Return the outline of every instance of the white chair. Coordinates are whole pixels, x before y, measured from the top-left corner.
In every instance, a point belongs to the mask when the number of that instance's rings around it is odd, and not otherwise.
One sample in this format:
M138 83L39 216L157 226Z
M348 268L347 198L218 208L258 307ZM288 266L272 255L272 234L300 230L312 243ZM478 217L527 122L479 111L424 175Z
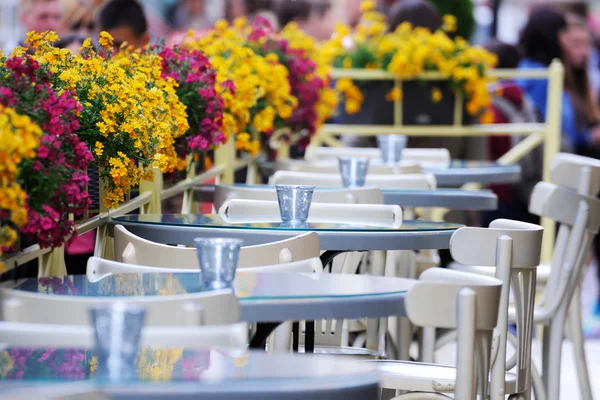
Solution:
M360 204L384 204L383 192L380 189L372 187L363 187L361 188L333 189L316 189L313 194L312 201L316 203L337 203ZM260 200L277 201L276 189L273 187L263 187L259 188L228 185L215 185L213 204L215 210L219 210L225 201L231 199Z
M115 259L120 262L150 267L154 267L197 270L199 267L195 248L177 247L153 242L142 238L129 232L121 225L116 225L114 229L115 249ZM316 233L307 233L293 238L262 245L241 247L238 268L273 265L319 257L320 253L320 243Z
M402 226L402 212L401 207L394 205L361 204L313 203L310 207L308 222L316 222L360 223L365 225L398 227ZM224 202L218 212L223 219L229 222L246 222L250 221L269 222L280 222L281 219L278 202L274 201L230 199Z
M383 189L421 189L426 190L431 189L435 189L437 185L435 176L431 174L409 174L387 175L379 175L367 174L365 186ZM304 172L282 171L278 171L270 177L269 182L272 185L308 185L318 187L342 187L342 182L340 174L310 173Z
M491 364L490 389L490 398L495 399L504 399L504 394L522 395L526 398L530 398L531 380L531 348L536 269L540 259L543 228L537 225L508 220L497 220L491 223L489 228L462 228L456 231L451 238L450 247L451 254L457 262L465 264L475 264L496 267L496 277L503 283L497 322L492 344L491 337L476 343L481 348L485 349L479 362L484 366L480 371L486 371ZM506 345L507 341L509 292L511 281L516 302L518 341L518 350L516 356L516 375L506 374ZM415 373L400 366L395 370L389 368L384 371L385 382L395 382L394 389L403 389L407 373L411 376ZM435 336L435 328L425 327L423 331L423 343L430 343ZM487 382L487 373L479 378L480 398L485 398ZM454 392L453 376L446 374L441 387L447 387L449 392ZM447 274L460 271L446 271ZM453 275L448 275L443 278L448 279ZM430 273L428 269L422 276Z
M582 399L592 399L584 347L584 339L581 330L581 315L578 288L584 265L594 237L597 234L600 222L600 201L588 195L595 196L600 184L600 161L570 154L559 154L553 162L551 177L553 181L561 186L548 183L538 183L532 193L529 210L533 214L552 219L560 224L551 264L542 264L538 269L537 279L545 283L543 301L535 306L534 323L544 325L542 362L543 368L543 385L539 380L538 372L534 369L533 383L537 398L557 399L560 388L560 373L562 346L565 335L564 325L576 349L575 354ZM484 274L493 274L493 269L477 266L452 265L456 269ZM511 309L511 321L515 319L515 312ZM511 362L507 367L513 367ZM509 339L516 340L509 335Z
M572 189L580 194L592 197L596 197L600 191L600 160L571 154L561 153L554 158L551 169L551 182ZM578 301L572 301L566 322L568 335L573 342L581 399L588 400L593 398L586 357L585 346L585 340L582 329L582 316L580 298L580 282L583 274L579 274L578 285L573 296ZM552 367L546 379L547 393L550 400L557 399L560 391L560 380L553 377L560 376L560 371ZM555 366L560 366L560 360L558 362Z
M244 348L247 344L248 338L248 331L246 323L237 323L233 324L205 326L149 327L142 328L141 346L161 346L195 348L200 347ZM0 321L0 344L9 346L30 347L50 347L91 348L94 344L93 331L91 327L83 325L68 325L33 323L11 322Z
M304 159L313 161L324 160L331 160L340 157L367 157L376 160L382 160L381 151L377 148L359 148L337 147L318 147L308 146ZM450 152L444 148L432 149L408 148L403 150L401 159L405 162L417 163L423 168L448 168L450 164L451 160Z
M95 306L109 305L119 301L145 308L147 313L145 322L145 326L160 326L165 327L232 324L240 321L240 308L236 297L231 289L189 294L139 297L83 297L75 296L33 293L9 289L0 289L0 320L12 322L69 325L89 325L89 309Z
M410 392L396 398L401 399L428 399L448 397L432 394L454 393L456 399L469 400L476 398L476 379L479 374L479 391L481 400L486 397L480 394L487 394L487 380L491 350L492 333L497 321L502 285L502 280L437 268L432 268L422 274L418 283L409 290L405 298L406 313L410 321L417 326L435 328L458 329L457 367L404 361L373 361L379 365L381 388Z
M278 159L276 163L276 171L285 171L323 173L339 173L339 166L337 160L312 161L285 159ZM422 172L421 166L415 162L402 161L393 165L384 164L379 160L373 160L369 163L368 174L413 174Z
M199 273L199 268L191 269L187 268L183 269L167 268L129 264L95 257L91 257L88 261L86 274L89 282L97 282L106 277L114 274L127 273ZM237 274L242 274L262 272L281 272L318 273L322 272L322 265L319 257L276 265L261 266L241 268L236 271Z

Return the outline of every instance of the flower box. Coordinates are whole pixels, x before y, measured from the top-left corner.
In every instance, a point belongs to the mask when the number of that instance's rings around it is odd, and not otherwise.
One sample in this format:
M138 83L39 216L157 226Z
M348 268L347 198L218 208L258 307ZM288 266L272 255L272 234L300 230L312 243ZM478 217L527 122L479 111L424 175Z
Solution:
M402 125L453 125L456 97L448 81L425 81L411 80L402 82ZM372 81L359 84L358 85L365 99L360 110L357 114L347 114L342 103L339 109L339 122L345 124L372 125L394 125L394 102L386 100L386 95L395 87L392 81ZM432 93L437 88L441 94L441 99L435 103L432 99ZM462 124L470 124L470 119L464 110Z

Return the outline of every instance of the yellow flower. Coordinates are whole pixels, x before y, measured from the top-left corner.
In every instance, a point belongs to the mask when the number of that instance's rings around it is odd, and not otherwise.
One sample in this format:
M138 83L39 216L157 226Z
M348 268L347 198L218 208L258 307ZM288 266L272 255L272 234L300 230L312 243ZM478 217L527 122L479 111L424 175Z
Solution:
M107 32L104 31L100 32L99 42L102 47L108 50L112 49L113 44L114 40L112 36Z
M456 31L457 27L457 20L455 16L447 14L443 16L443 30L449 33L452 33Z
M438 103L443 99L443 95L440 89L438 88L433 88L431 92L431 96L432 100L434 103Z
M98 156L102 156L103 154L104 145L100 142L97 141L95 144L95 148L94 153Z
M386 100L389 101L397 101L402 100L402 92L398 87L394 87L393 89L389 91L386 95Z
M223 31L227 29L229 25L226 20L222 19L219 19L215 24L215 29L219 31Z
M40 127L31 121L29 117L17 114L12 108L0 106L0 215L4 215L0 221L0 257L3 250L10 249L17 242L18 236L16 229L24 226L27 222L27 213L26 204L27 194L17 182L20 166L23 160L35 158L35 150L39 144L39 140L42 135ZM0 261L0 271L4 271L4 266Z
M82 49L92 49L93 47L90 38L86 38L83 43L82 45Z
M492 124L495 122L495 118L494 114L491 109L487 109L480 117L480 123L485 124Z
M376 6L375 2L371 0L364 0L366 1L362 1L360 5L360 12L364 14L365 13L375 10Z

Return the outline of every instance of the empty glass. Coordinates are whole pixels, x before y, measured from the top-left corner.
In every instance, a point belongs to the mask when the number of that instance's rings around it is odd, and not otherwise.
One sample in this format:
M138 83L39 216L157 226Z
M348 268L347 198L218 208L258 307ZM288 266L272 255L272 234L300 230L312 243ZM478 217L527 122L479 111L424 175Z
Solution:
M195 238L194 243L197 250L197 254L199 262L201 279L204 287L211 289L231 288L234 280L239 256L239 250L244 240L239 239L223 238Z
M345 188L360 187L364 186L369 163L369 158L338 158L339 168L342 180L342 183Z
M97 377L114 381L131 379L137 377L137 369L135 365L135 359L139 349L141 333L145 318L145 310L141 307L129 305L123 302L119 302L104 306L95 306L90 311L91 322L94 330L95 342L95 352L98 359L98 368L96 372Z
M382 158L385 164L393 164L398 163L401 159L402 152L407 144L407 137L402 135L382 135L377 137L378 146L380 149L382 154Z
M276 188L280 212L282 222L287 223L305 223L308 219L310 207L314 190L313 186L279 185L277 185Z

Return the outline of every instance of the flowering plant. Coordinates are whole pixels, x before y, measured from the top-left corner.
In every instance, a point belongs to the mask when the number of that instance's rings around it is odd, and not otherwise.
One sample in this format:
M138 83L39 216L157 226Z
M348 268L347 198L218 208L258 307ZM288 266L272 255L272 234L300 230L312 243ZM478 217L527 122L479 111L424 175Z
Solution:
M216 92L223 97L225 109L223 120L225 135L236 134L236 148L256 154L260 147L259 134L271 135L275 130L284 127L283 121L291 117L298 102L297 98L292 95L288 78L288 71L275 54L261 55L248 45L248 39L241 30L247 25L240 18L231 27L226 21L220 21L202 38L188 42L188 48L201 50L208 56L217 73Z
M79 126L78 115L82 108L71 91L56 92L51 83L52 74L22 49L18 49L10 58L2 57L0 61L0 104L14 108L17 113L27 116L40 127L44 133L36 150L36 156L23 159L19 168L18 181L27 194L27 223L20 229L25 233L35 237L41 248L57 247L72 238L75 231L74 223L67 218L69 213L80 214L89 203L86 187L88 180L86 169L93 158L86 146L76 134ZM22 120L21 125L28 124Z
M274 30L267 19L259 17L249 26L242 30L247 36L249 45L259 54L268 57L275 57L288 71L288 77L291 93L298 101L291 116L275 123L290 129L288 135L297 135L297 137L290 137L291 141L298 142L302 145L307 146L310 138L316 131L319 125L333 113L334 108L323 109L320 103L322 93L328 86L330 79L327 69L321 69L317 74L317 63L309 55L305 48L305 42L301 46L293 47L285 36L295 38L303 35L295 25L288 26L285 35ZM304 41L308 39L304 38L295 42Z
M102 47L98 49L93 48L89 39L85 41L80 55L73 54L68 50L55 48L50 44L58 37L31 33L28 39L31 47L36 49L36 57L43 66L51 72L53 86L60 92L74 92L82 106L78 114L79 136L94 152L95 160L107 190L104 204L110 209L123 202L129 189L139 183L140 179L152 179L151 167L158 168L163 172L172 172L179 163L173 142L189 129L184 106L178 99L175 89L176 84L172 78L163 79L161 59L158 55L125 49L117 52L112 48L112 38L107 32L101 32L99 41Z
M27 160L33 159L42 133L38 125L32 122L28 117L19 115L11 108L0 106L0 234L0 257L2 252L12 249L17 240L18 236L16 229L23 228L27 222L27 206L26 201L27 195L24 189L18 182L18 178L21 165ZM0 272L4 270L0 261Z
M80 380L90 376L97 367L97 357L93 356L91 352L85 350L75 349L60 349L12 348L0 353L0 377L12 379L22 379L26 377L40 379L57 379Z
M178 169L182 169L185 165L185 155L202 152L210 149L217 145L225 143L226 139L223 129L223 119L224 105L223 98L216 92L216 73L206 56L197 50L191 50L176 45L171 47L157 46L152 47L152 51L161 57L162 75L163 79L171 79L177 83L176 93L180 100L186 107L189 128L185 134L176 139L175 144L177 153L180 158ZM224 90L232 94L234 89L232 85L225 85Z
M348 26L338 25L332 39L323 46L322 59L337 68L351 68L384 69L404 78L413 78L426 71L438 72L448 78L451 89L464 94L467 101L466 108L469 115L478 115L490 105L491 97L488 91L488 85L491 81L486 72L496 64L496 57L482 48L470 46L467 41L459 37L451 38L448 34L456 30L456 18L449 15L444 16L444 26L435 32L419 27L413 27L407 22L401 24L393 32L389 32L386 17L376 11L373 1L365 1L361 6L362 20L353 33ZM359 112L363 100L359 88L348 79L340 79L336 86L345 99L346 112L351 113ZM442 91L438 88L433 88L431 92L432 102L442 101ZM387 96L387 100L399 100L402 94L398 89L394 89ZM483 120L490 119L487 112L482 115Z

